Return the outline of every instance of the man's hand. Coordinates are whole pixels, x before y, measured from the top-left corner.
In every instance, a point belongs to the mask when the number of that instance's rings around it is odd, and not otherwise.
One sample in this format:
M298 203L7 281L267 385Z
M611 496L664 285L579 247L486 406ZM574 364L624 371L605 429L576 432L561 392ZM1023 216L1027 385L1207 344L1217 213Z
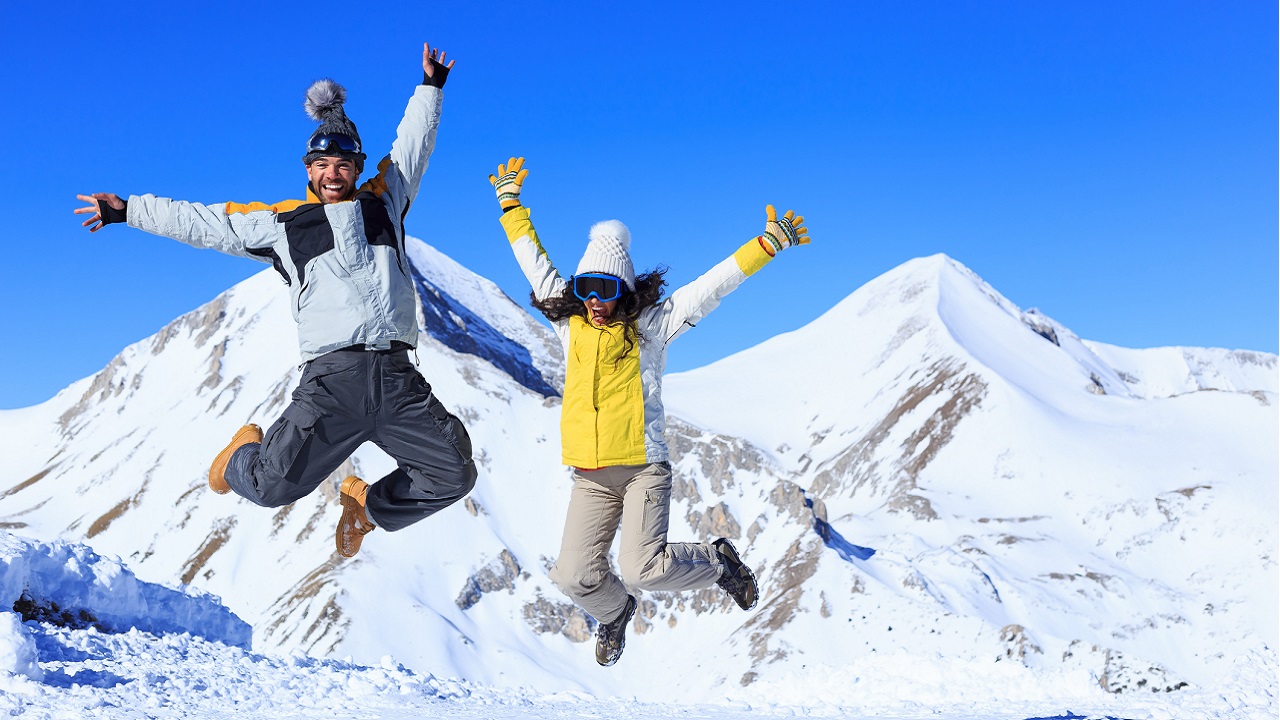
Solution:
M761 238L766 250L772 255L785 248L810 243L807 228L802 225L804 221L803 216L797 216L789 209L782 218L778 218L775 209L771 204L766 206L767 219L765 233Z
M82 227L88 227L91 232L95 232L108 224L123 222L127 219L125 213L127 203L118 196L111 193L95 193L88 195L77 194L77 198L87 203L86 207L78 208L72 211L76 214L89 214L93 215L82 223Z
M423 60L424 79L423 84L443 88L448 75L455 62L452 60L444 65L446 53L438 48L432 50L428 43L424 43Z
M499 202L504 212L521 205L519 198L523 183L529 171L523 168L524 160L523 156L519 158L511 157L507 164L499 164L496 175L490 175L489 180L494 187Z

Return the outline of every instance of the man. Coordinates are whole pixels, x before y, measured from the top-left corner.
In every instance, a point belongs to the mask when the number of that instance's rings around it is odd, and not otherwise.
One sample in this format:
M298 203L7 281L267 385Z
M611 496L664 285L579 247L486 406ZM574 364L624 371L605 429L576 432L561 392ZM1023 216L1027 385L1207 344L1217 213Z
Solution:
M343 110L345 90L331 80L318 81L308 90L304 108L318 123L303 158L308 178L306 198L267 205L262 203L205 205L145 195L129 197L127 202L110 193L76 196L89 204L73 212L91 216L82 224L94 232L115 221L192 245L271 263L289 285L305 370L289 405L264 436L258 425L244 425L212 463L207 482L219 495L232 491L263 507L280 507L308 495L364 441L371 440L399 462L397 469L370 486L354 475L345 479L340 490L342 513L336 533L337 550L345 557L355 556L365 535L377 527L397 531L465 497L477 479L469 436L463 424L443 407L407 356L417 343L416 297L405 251L403 221L417 193L435 141L445 81L454 63L424 43L422 62L424 80L411 97L389 155L379 163L377 176L357 186L365 161L358 132Z

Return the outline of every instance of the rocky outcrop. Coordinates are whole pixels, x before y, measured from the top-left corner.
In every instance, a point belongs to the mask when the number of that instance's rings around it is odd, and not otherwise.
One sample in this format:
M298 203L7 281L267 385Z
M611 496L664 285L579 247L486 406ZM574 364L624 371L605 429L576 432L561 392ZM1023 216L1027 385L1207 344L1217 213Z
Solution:
M881 498L889 511L908 513L920 520L936 520L937 514L928 499L918 492L918 480L921 472L952 439L960 422L981 403L987 392L986 382L975 373L970 373L958 359L950 358L936 361L923 371L923 377L908 388L889 412L854 444L817 468L809 490L817 498L864 496ZM894 448L888 441L899 425L906 423L910 431L909 436ZM926 407L927 412L915 412Z
M504 548L496 559L478 570L471 575L460 592L455 602L460 609L465 611L474 606L485 594L502 590L514 590L516 581L521 576L521 568L515 557Z
M540 634L559 634L576 643L582 643L594 638L596 623L586 612L572 603L548 600L539 593L535 600L522 606L522 615L525 621L534 632Z

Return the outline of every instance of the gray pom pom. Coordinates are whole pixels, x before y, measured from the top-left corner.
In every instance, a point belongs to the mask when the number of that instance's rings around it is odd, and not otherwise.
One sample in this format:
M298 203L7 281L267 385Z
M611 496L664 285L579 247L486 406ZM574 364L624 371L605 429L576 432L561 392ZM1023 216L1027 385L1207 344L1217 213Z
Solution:
M321 122L325 116L336 110L341 110L346 100L345 89L333 80L326 78L315 82L307 91L304 103L304 109L311 118Z

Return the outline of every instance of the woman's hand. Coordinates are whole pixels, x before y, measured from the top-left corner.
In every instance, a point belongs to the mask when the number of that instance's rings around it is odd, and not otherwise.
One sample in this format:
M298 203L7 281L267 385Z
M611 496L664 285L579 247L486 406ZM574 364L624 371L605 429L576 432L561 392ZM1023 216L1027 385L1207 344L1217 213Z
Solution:
M524 157L513 157L505 164L499 164L496 175L491 174L488 179L494 187L497 198L504 212L520 206L520 194L523 183L529 171L523 168Z
M778 218L774 206L766 205L767 218L765 232L762 238L767 251L773 256L779 251L792 246L809 243L808 230L803 225L804 220L803 216L798 216L791 210L786 211L782 218Z

